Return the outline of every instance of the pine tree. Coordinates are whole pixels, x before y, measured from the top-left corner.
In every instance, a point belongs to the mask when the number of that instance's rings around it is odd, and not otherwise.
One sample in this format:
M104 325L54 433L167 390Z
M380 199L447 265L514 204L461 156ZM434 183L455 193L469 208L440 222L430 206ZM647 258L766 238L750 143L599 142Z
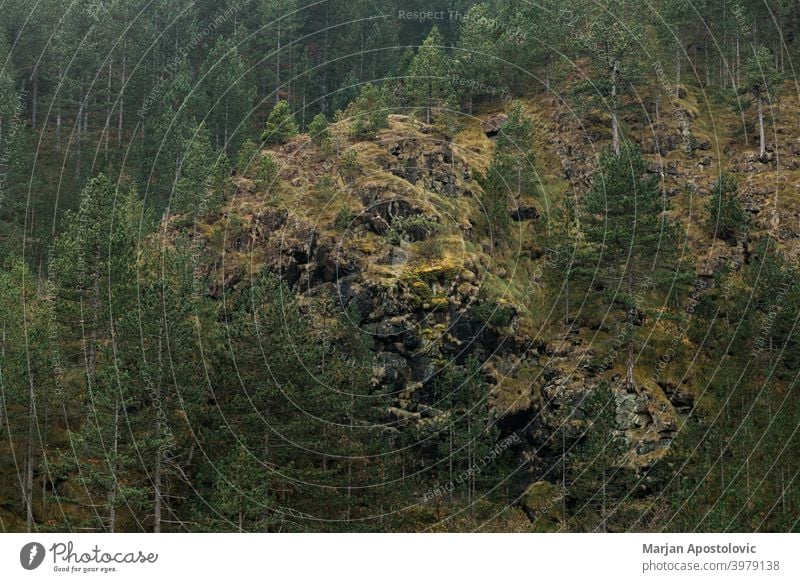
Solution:
M237 47L232 41L220 37L207 56L203 69L204 73L200 81L200 89L203 93L203 115L216 149L221 149L230 155L238 150L244 138L250 134L250 117L253 106L253 92L247 81L245 65Z
M82 348L82 361L73 363L81 366L84 381L77 397L81 400L84 415L79 428L71 433L72 444L80 453L76 456L67 453L68 466L80 470L81 480L94 506L102 508L102 514L96 510L96 525L113 532L117 525L117 509L123 504L135 504L140 501L141 487L131 480L131 473L137 465L136 440L139 418L130 411L136 410L139 396L134 389L128 370L117 358L117 333L129 314L135 283L133 273L138 222L141 218L141 210L134 190L124 194L104 176L100 175L88 183L81 196L81 203L77 213L66 216L64 232L57 238L54 265L56 281L55 312L63 327L75 330L74 334L63 337L64 341L78 341Z
M363 86L359 95L348 107L345 114L350 121L350 132L353 137L363 138L374 137L379 130L388 127L388 113L385 96L380 88L368 83Z
M21 260L10 256L0 272L0 353L0 430L9 446L10 458L4 461L9 468L14 464L17 469L17 482L21 488L27 532L33 531L36 524L35 507L34 474L41 471L46 450L48 428L46 421L52 393L51 337L48 331L48 311L37 290L33 276Z
M147 112L144 118L143 138L140 144L140 169L141 183L147 185L146 196L153 196L157 208L166 206L181 176L181 168L185 145L190 141L195 127L194 112L196 108L197 94L192 91L191 77L187 63L183 62L153 110Z
M270 114L264 131L262 135L262 140L269 144L283 144L298 134L299 130L290 106L287 101L280 101L275 106Z
M502 94L501 87L499 60L497 41L484 24L491 16L489 7L483 2L470 8L461 29L455 57L455 72L461 78L453 78L452 73L448 81L456 86L455 91L461 96L461 101L469 104L468 109L471 114L474 100L487 97L496 98Z
M538 178L535 169L535 155L533 145L533 121L523 113L521 103L516 103L513 107L507 122L498 133L493 161L493 165L518 198L525 194L529 195L534 194Z
M602 101L601 106L608 109L611 119L611 134L614 151L619 153L622 141L619 118L619 110L622 103L620 98L635 79L638 73L636 56L644 45L645 33L640 3L633 0L603 0L599 2L586 3L583 18L584 31L578 37L596 72L596 77L578 87L576 91L590 98L599 97Z
M724 172L712 188L712 195L708 204L709 217L707 223L707 228L712 235L731 244L735 244L746 229L747 223L747 218L737 192L738 188L735 178Z
M447 74L451 64L443 50L443 38L438 28L434 27L419 49L408 69L406 81L408 96L413 108L424 110L426 123L431 124L433 117L433 110L450 102L455 94Z
M224 154L215 152L211 144L209 133L205 125L197 126L191 136L184 144L183 153L180 168L180 177L176 185L169 209L174 213L184 214L193 219L198 213L210 214L217 210L225 199L228 188L230 167Z
M777 97L781 76L774 64L774 59L769 49L763 46L753 46L752 53L747 61L744 82L744 89L750 93L757 108L757 116L759 132L759 152L758 159L763 162L768 161L766 147L766 138L764 116L764 105L772 102Z
M533 150L533 123L522 111L521 105L517 103L513 109L505 126L499 132L495 149L490 166L480 180L484 195L482 201L486 233L491 236L495 244L502 244L509 232L511 216L510 209L512 201L518 203L520 198L525 195L532 195L536 190L537 177L534 165L535 157Z
M601 153L598 172L593 177L592 187L583 198L579 216L586 252L582 254L592 268L587 270L576 269L576 275L592 275L591 295L601 291L610 308L625 311L624 328L626 359L626 371L624 386L632 392L636 389L634 374L635 348L635 330L644 314L641 297L653 292L673 296L685 281L686 276L677 261L678 244L676 231L665 214L667 205L659 190L657 177L647 173L647 165L636 145L625 143L618 154L608 148Z

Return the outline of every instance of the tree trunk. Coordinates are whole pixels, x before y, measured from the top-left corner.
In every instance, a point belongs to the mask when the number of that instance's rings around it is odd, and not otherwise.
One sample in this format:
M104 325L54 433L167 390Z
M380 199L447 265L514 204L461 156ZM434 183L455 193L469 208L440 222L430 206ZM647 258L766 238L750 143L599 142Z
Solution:
M33 445L35 433L36 411L33 379L29 370L28 374L29 402L29 416L28 437L26 457L26 469L25 490L24 494L26 507L26 531L31 534L34 523L32 503L33 501L33 468L34 464L33 451Z
M549 94L550 88L550 70L551 64L549 54L545 62L545 89Z
M109 532L114 534L116 527L116 509L118 481L117 468L117 461L119 434L119 413L120 403L117 401L115 409L114 432L113 448L112 446L113 456L111 466L112 485L109 494Z
M113 106L111 100L112 72L111 62L109 59L108 70L107 99L107 104L109 108L104 130L105 135L104 138L104 155L108 157L109 140L112 112L113 114Z
M156 453L154 473L154 533L161 533L162 508L162 453L160 445Z
M432 82L428 82L428 86L426 114L426 122L428 125L431 123L432 111Z
M636 313L636 306L633 299L633 294L635 283L635 279L633 269L629 262L627 270L628 286L628 295L631 302L630 308L628 312L628 319L627 323L628 331L628 335L626 365L626 376L625 387L627 391L632 392L636 391L634 375L634 348L633 331Z
M100 275L96 270L93 275L93 293L90 299L90 305L92 321L91 320L90 340L87 359L87 370L93 382L96 370L97 348L98 313L99 311L99 281Z
M279 19L278 26L277 44L276 59L276 80L275 91L276 95L275 97L276 105L280 100L281 70L280 50L281 52L281 22Z
M56 120L56 148L59 152L61 149L61 127L62 123L61 108L60 101L57 109Z
M76 144L75 148L76 166L75 175L76 173L76 179L80 179L81 171L81 135L82 123L81 121L84 104L82 96L80 100L76 123Z
M123 56L121 76L121 84L119 101L118 118L118 147L122 148L123 124L123 117L124 97L126 69L126 59L123 48Z
M736 78L735 82L737 87L741 86L741 72L740 49L740 44L739 35L737 29L736 42L735 40L736 50Z
M618 62L615 61L612 67L612 73L611 106L612 128L612 135L613 147L616 154L620 154L620 147L619 126L616 99L617 91Z
M765 133L762 98L760 93L757 99L759 129L759 158L762 162L766 160L766 152Z
M32 77L32 129L35 131L37 128L38 100L38 71L34 70Z

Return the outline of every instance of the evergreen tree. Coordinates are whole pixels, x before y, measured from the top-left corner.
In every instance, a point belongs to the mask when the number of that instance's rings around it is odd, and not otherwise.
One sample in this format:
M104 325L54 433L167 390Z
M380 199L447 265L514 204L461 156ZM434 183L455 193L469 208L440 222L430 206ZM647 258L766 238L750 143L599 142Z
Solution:
M229 155L238 151L244 137L249 136L250 117L253 106L253 92L247 81L245 66L237 47L232 41L220 37L208 54L203 68L204 76L200 81L203 97L202 111L205 118L204 122L210 133L216 149L221 149Z
M176 74L167 87L164 95L153 110L146 113L143 123L143 138L140 145L141 149L140 168L141 182L147 185L146 193L153 196L156 208L164 208L181 176L181 169L185 146L191 139L195 126L194 113L197 96L193 91L187 63L182 62Z
M579 216L586 252L581 254L592 268L587 270L576 269L576 275L592 275L590 293L606 298L609 308L623 311L626 358L626 371L624 386L631 391L637 389L634 376L635 348L635 330L644 314L641 298L652 292L673 297L685 281L685 276L677 261L678 244L676 231L665 214L667 209L665 201L659 190L657 177L647 173L647 165L636 146L625 143L618 154L608 148L601 153L598 172L594 175L591 189L584 195Z
M738 187L734 177L724 173L714 185L712 189L712 196L708 202L709 217L707 223L707 227L711 235L726 241L730 244L735 244L747 227L747 218L737 193Z
M287 101L280 101L275 106L270 114L264 131L262 135L262 140L269 144L284 144L299 133L299 129L295 120L291 107Z
M640 3L633 0L603 0L598 2L586 3L583 15L583 33L578 37L595 70L592 80L579 86L577 91L592 98L597 97L602 100L602 107L608 108L611 118L611 134L614 151L619 153L622 140L620 133L619 111L622 96L638 74L636 55L644 47L645 32Z
M462 27L455 55L455 68L447 82L455 85L455 91L461 96L461 101L469 104L468 108L471 114L473 100L489 97L496 98L502 93L497 42L493 35L487 29L485 22L492 16L489 8L484 2L471 7L465 17L465 21ZM453 74L458 74L459 78L453 78Z
M170 208L172 212L185 214L190 217L195 217L198 213L211 214L224 202L227 189L230 169L227 159L224 154L215 152L212 147L208 131L204 125L197 126L191 137L184 144L184 151L180 169L181 176L176 185Z
M26 528L29 533L36 528L34 475L42 471L49 478L44 471L48 429L44 423L52 395L51 342L47 306L38 295L34 278L23 262L13 257L7 258L0 273L0 389L0 430L9 446L3 456L9 456L2 462L8 467L16 466L16 480L21 489L23 504L20 513L25 515ZM42 499L42 508L46 502Z
M442 107L450 102L454 94L448 75L450 63L443 49L443 39L438 28L434 27L417 52L408 69L406 82L408 97L412 107L425 112L425 120L429 125L432 121L434 108Z
M744 89L750 93L757 108L757 116L759 132L759 152L758 159L763 162L767 162L766 139L764 116L764 105L773 101L777 96L781 75L775 66L773 57L769 49L763 46L754 46L751 54L747 61L744 82Z
M360 138L374 137L379 130L388 127L388 112L385 98L381 89L371 84L367 84L362 87L360 95L348 106L345 115L351 120L350 131L352 136Z

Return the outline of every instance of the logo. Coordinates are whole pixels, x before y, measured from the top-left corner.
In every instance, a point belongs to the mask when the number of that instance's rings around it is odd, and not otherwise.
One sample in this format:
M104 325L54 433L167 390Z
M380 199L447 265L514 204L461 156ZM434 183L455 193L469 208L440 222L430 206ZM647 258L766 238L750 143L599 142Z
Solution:
M30 542L23 546L20 552L20 562L23 568L27 570L33 570L40 566L45 557L45 549L43 545L37 542Z

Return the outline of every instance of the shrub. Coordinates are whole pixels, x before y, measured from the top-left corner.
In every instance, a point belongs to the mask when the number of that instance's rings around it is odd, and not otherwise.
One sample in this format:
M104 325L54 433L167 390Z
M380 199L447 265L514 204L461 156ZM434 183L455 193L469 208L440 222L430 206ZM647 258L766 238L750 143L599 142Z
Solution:
M441 225L433 220L423 215L415 215L411 216L394 218L391 227L385 236L390 244L397 245L403 240L414 241L424 240L433 234L441 231Z
M514 317L514 312L511 308L502 306L494 298L490 298L482 289L470 310L473 317L478 320L492 327L499 328L507 327L512 321Z
M334 221L334 227L338 230L344 230L348 229L354 219L354 215L351 209L347 206L343 205L340 209Z

